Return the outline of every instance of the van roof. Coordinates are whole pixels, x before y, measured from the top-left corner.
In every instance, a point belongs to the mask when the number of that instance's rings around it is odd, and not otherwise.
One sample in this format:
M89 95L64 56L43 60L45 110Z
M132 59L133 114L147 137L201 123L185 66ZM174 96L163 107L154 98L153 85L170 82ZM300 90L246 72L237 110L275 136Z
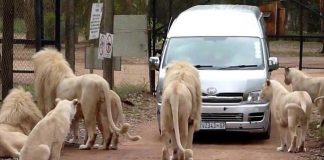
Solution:
M190 8L181 13L175 20L172 25L169 31L167 36L168 38L175 37L181 37L204 36L241 36L258 37L263 38L264 36L262 31L262 27L259 20L261 17L261 13L258 7L254 6L240 5L199 5Z

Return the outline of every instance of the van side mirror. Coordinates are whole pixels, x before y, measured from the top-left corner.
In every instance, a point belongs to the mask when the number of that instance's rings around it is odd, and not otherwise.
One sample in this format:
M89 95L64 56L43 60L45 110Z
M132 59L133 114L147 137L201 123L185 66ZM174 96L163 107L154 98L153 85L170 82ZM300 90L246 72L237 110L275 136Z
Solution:
M279 62L277 57L269 57L269 71L277 70L279 67Z
M152 68L156 70L159 70L160 62L160 61L159 57L151 57L150 56L149 61L150 68Z

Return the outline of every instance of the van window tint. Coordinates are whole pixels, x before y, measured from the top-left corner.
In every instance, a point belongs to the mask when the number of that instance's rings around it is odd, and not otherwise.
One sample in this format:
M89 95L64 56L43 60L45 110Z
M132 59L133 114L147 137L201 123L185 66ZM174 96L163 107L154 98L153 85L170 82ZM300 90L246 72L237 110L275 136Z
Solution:
M239 69L262 69L264 65L263 60L263 56L262 52L261 42L260 38L250 37L188 37L184 38L173 38L169 39L169 40L163 64L163 66L175 60L183 60L188 61L195 65L205 66L210 68L219 69L223 69L227 67L234 66L251 66L249 67L242 67ZM202 66L201 69L205 69Z

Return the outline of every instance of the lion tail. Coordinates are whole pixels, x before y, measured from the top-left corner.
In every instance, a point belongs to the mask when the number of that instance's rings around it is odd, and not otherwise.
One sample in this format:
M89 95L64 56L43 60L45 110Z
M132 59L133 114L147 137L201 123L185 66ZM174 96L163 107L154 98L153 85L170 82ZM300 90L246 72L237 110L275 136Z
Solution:
M321 96L314 99L314 104L317 104L318 101L324 99L324 96Z
M170 97L170 101L171 107L172 116L174 128L176 140L177 145L181 151L185 154L185 157L192 157L193 155L193 151L190 149L184 149L181 143L180 137L179 124L179 119L178 115L179 111L178 112L179 107L179 103L180 99L179 93L174 94L176 95ZM181 86L177 86L175 87L179 87Z
M285 105L285 109L288 110L294 110L301 114L301 115L306 116L306 104L304 103L299 104L301 105L294 103L289 103Z
M117 122L120 124L124 124L124 116L122 108L121 100L120 98L114 91L110 90L109 89L110 97L110 98L114 97L115 98L115 102L118 110L118 118ZM141 136L138 135L134 136L130 134L129 133L127 130L126 134L127 138L132 141L137 141L141 139Z
M111 107L111 103L109 102L111 102L110 98L111 98L109 95L109 89L110 91L108 83L104 83L102 87L104 92L105 97L105 101L107 109L107 112L108 122L110 125L112 129L113 130L121 134L123 134L127 132L130 126L130 125L131 124L127 123L122 124L121 129L117 127L113 120L112 115Z

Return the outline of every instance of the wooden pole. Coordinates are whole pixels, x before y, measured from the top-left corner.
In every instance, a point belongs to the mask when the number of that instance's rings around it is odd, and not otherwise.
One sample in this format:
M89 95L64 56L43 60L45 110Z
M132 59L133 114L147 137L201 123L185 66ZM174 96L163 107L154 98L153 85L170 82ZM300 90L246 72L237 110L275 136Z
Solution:
M113 30L114 12L114 0L104 0L103 3L103 27L102 32L104 33L108 33L106 32L113 34ZM114 84L114 79L113 60L113 53L112 51L111 58L104 58L103 63L103 75L104 79L106 79L110 85L111 88L113 88Z

